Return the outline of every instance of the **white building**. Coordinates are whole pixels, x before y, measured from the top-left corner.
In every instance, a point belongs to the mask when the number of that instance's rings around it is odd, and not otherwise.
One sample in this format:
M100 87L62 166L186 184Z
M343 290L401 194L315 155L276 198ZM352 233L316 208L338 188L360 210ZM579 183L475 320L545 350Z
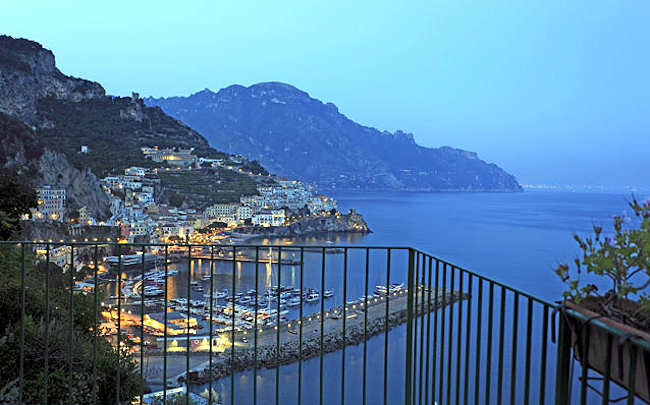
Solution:
M252 221L253 225L258 226L267 227L272 226L273 219L273 215L269 212L262 212L252 216Z
M271 213L272 217L271 222L271 226L275 226L274 227L283 225L285 221L285 214L284 210L280 209L281 210L273 210Z
M55 189L50 186L45 186L37 189L36 190L38 196L37 201L38 205L36 209L32 211L32 217L38 220L54 220L62 222L64 217L65 207L66 193L64 189Z
M253 214L253 211L251 207L247 206L239 206L237 209L237 219L242 222L246 220L251 218Z
M225 204L215 204L205 209L204 213L204 217L208 218L227 217L234 217L238 207L238 205L233 203L227 203Z
M143 177L147 174L147 169L139 167L134 166L125 169L125 174L127 175Z

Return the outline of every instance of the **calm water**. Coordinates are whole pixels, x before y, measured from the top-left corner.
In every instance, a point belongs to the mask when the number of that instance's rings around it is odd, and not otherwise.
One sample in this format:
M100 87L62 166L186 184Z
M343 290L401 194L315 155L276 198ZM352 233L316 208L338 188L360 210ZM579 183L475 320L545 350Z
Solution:
M446 260L550 301L558 299L564 289L552 271L555 264L572 260L577 251L572 235L589 233L593 223L610 224L612 216L624 214L628 196L617 194L548 192L526 192L513 194L412 193L372 193L335 195L342 211L353 207L364 215L373 233L365 236L343 235L324 235L318 238L304 238L297 243L322 243L329 240L338 244L359 245L390 245L413 246ZM280 404L297 403L298 364L294 364L275 370L257 370L257 397L260 404L275 404L276 377L280 384ZM401 326L389 332L387 393L390 404L403 403L405 327ZM384 387L384 335L370 338L367 344L367 403L382 403ZM346 403L359 403L361 398L363 345L346 348L345 373ZM324 403L339 403L341 395L341 351L324 356L323 389ZM316 358L302 362L302 402L307 404L318 403L320 392L320 360ZM364 255L360 252L349 254L347 299L363 295ZM342 304L342 261L340 255L327 255L326 288L334 289L336 296L332 303ZM252 403L253 371L235 374L235 403ZM303 275L305 287L320 288L320 255L307 253ZM385 281L385 253L371 254L370 288ZM234 270L237 290L250 288L255 282L254 264L244 264ZM392 258L391 281L404 281L406 257L397 251ZM277 284L277 267L260 266L259 286ZM230 377L212 383L222 404L230 403ZM298 285L300 270L297 266L282 266L281 283ZM216 266L223 287L232 286L232 266L222 263ZM203 264L191 275L194 280L207 272L207 265ZM307 311L317 312L320 306L311 306ZM533 361L539 361L539 354L533 351ZM203 386L192 389L199 393L207 387ZM535 328L533 334L540 334Z
M603 224L606 231L611 225L613 216L631 212L627 205L630 195L618 194L527 191L523 193L480 193L476 194L456 193L373 193L336 195L342 209L355 208L362 213L374 232L357 243L367 244L400 244L413 246L453 263L548 300L556 300L564 289L551 270L560 262L571 262L577 253L577 246L572 237L574 233L589 234L594 223Z

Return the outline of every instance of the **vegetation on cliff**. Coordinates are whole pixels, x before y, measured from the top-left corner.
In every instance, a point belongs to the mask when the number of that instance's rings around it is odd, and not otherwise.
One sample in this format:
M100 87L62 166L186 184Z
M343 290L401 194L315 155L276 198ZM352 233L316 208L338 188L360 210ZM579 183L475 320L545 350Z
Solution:
M92 403L94 345L96 342L97 375L96 392L99 403L112 403L116 398L115 385L116 371L119 370L122 390L121 399L126 402L140 392L140 381L135 372L135 364L126 352L121 353L119 363L117 350L104 337L96 336L98 332L94 327L95 304L92 297L74 293L70 302L70 275L54 264L36 263L35 254L27 247L24 252L16 246L2 245L0 249L0 261L2 268L0 275L0 354L4 364L0 369L0 403L18 403L18 376L20 357L21 326L24 326L24 403L43 403L46 372L44 358L46 347L48 352L47 378L48 390L47 404L68 403L69 360L72 359L73 385L72 399L74 403ZM0 235L4 240L13 237L20 229L19 217L37 204L33 191L21 187L20 179L14 174L5 174L0 179ZM23 293L25 305L25 319L21 319ZM45 281L47 276L49 287L46 292ZM47 330L48 344L43 340ZM24 290L21 279L24 273ZM72 320L69 311L72 304ZM48 296L47 310L45 300Z

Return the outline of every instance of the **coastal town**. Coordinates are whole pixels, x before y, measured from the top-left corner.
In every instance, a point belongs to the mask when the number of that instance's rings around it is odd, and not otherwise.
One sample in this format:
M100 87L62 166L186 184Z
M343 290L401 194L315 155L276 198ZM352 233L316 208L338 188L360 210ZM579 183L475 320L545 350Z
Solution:
M119 341L130 352L136 354L144 350L154 364L157 355L170 355L170 370L180 370L164 383L171 387L181 385L188 375L181 375L182 357L175 359L173 355L187 353L223 353L234 344L231 334L236 331L238 346L249 344L247 335L271 336L280 326L283 336L296 333L285 328L297 323L304 304L306 322L321 318L318 308L323 308L327 325L340 318L344 308L352 313L404 294L403 284L379 286L374 294L341 302L334 290L311 287L298 288L295 281L279 283L280 265L295 266L305 264L288 243L284 255L272 249L262 251L236 246L258 237L295 236L324 232L369 232L362 217L352 210L346 214L340 213L335 199L318 193L302 182L271 175L258 164L238 155L216 158L199 157L192 148L154 146L141 148L141 152L150 164L128 167L100 178L101 189L109 199L110 217L100 218L86 206L70 209L66 190L53 183L37 187L37 206L22 218L33 230L52 228L65 230L65 239L52 238L32 240L37 258L57 265L65 272L73 272L73 290L84 295L99 294L101 298L98 329L102 335L117 347ZM263 265L268 278L260 286L239 282L237 286L217 282L213 274L215 262L220 260L239 264ZM180 186L169 182L170 178L204 178L210 175L209 196L218 196L222 188L232 189L233 178L227 174L235 174L247 182L240 193L235 192L212 200L179 194ZM148 366L145 372L149 384L160 384L160 367ZM323 249L322 254L342 254L342 249ZM78 154L88 154L89 146L81 145ZM75 248L69 242L89 242ZM132 244L142 244L139 250Z
M101 179L101 187L110 200L110 218L98 219L86 206L71 210L66 204L66 190L50 184L37 187L38 206L25 216L25 220L36 222L56 222L66 226L71 239L82 241L97 241L97 230L110 230L106 240L122 243L198 243L227 245L244 241L259 235L286 235L291 226L306 221L322 220L313 232L341 231L328 226L327 219L336 221L342 217L333 198L317 193L309 186L299 181L270 175L255 162L251 163L244 156L234 155L222 160L195 156L193 148L164 147L141 147L142 154L152 163L150 168L133 166ZM226 170L249 179L254 186L253 192L229 197L230 201L203 201L195 207L186 202L192 198L185 198L183 203L176 206L161 201L169 187L165 188L161 180L170 176L183 176L198 173L215 173L211 191L217 195L222 184L218 170ZM60 265L67 264L68 251L53 247L52 259L60 258ZM360 220L342 231L368 232L365 222ZM35 242L61 242L52 238L35 240ZM79 153L88 153L88 146L81 146ZM179 195L173 192L172 200Z

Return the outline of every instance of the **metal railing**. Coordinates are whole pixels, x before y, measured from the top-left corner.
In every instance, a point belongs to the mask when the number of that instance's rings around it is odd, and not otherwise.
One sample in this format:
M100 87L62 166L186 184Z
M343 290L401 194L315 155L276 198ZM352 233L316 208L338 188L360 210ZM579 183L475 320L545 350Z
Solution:
M632 404L641 401L635 381L650 352L649 343L571 311L412 248L371 246L217 245L118 244L95 242L2 242L1 266L4 273L16 275L16 297L3 297L19 301L14 343L20 347L14 373L0 374L13 389L0 394L18 403L167 403L173 397L191 403L202 393L206 404L224 404L529 404L608 403L611 394ZM575 358L589 359L588 334L576 332L576 323L603 330L607 337L607 362L599 374ZM621 348L634 356L626 371L612 377L612 353ZM616 383L631 387L627 392ZM83 331L78 324L91 326Z

